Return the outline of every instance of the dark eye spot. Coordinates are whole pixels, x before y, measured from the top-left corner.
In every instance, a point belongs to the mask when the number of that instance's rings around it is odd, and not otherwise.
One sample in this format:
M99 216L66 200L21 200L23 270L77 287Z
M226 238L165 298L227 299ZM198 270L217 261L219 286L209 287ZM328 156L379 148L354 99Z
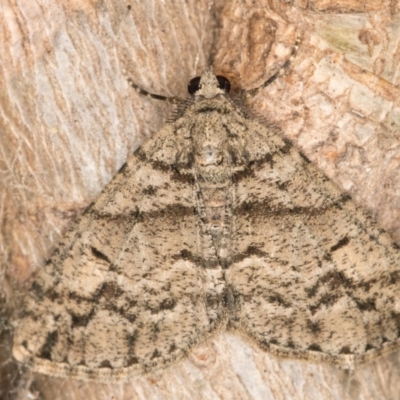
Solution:
M191 79L188 84L188 90L189 94L193 95L195 93L199 90L200 78L201 77L196 77L192 79Z
M219 75L216 76L216 77L218 81L218 85L220 89L222 89L227 93L229 93L231 85L230 86L230 82L226 77Z

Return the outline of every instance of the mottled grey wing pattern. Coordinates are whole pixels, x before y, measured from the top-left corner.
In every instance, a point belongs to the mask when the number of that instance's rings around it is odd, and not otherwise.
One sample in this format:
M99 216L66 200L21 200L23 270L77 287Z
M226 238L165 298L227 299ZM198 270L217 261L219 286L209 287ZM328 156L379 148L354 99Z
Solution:
M30 363L35 371L56 376L76 376L82 379L113 380L165 366L185 356L189 349L224 323L224 283L221 269L206 270L197 264L208 250L206 239L198 236L198 217L194 210L192 184L166 164L157 161L159 157L167 158L175 139L172 126L168 125L131 157L120 172L72 228L35 281L25 301L24 314L14 337L14 355L18 361Z
M237 203L234 210L236 235L233 247L236 251L226 275L227 283L231 288L235 302L235 316L230 323L230 327L249 337L262 348L278 355L314 360L324 360L348 368L398 347L400 328L400 252L387 233L377 227L369 215L351 201L348 195L342 193L313 165L290 144L255 122L251 133L256 141L263 141L267 146L267 152L236 177L236 191Z
M399 347L400 317L400 253L398 248L361 208L355 205L273 128L263 126L248 117L226 94L226 84L221 85L211 70L204 70L193 98L181 109L175 122L168 124L133 155L122 170L69 232L44 269L39 274L26 298L24 314L15 333L13 354L18 361L30 363L35 371L50 375L109 381L126 379L135 374L162 368L183 357L195 346L227 326L250 339L263 349L280 356L330 362L348 368Z

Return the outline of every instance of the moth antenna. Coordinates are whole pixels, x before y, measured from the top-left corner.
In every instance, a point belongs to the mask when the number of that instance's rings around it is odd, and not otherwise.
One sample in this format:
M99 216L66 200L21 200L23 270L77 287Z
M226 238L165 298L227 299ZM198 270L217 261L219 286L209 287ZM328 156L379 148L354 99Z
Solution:
M290 56L285 62L279 70L268 79L262 85L258 87L245 92L246 98L253 97L258 94L261 90L268 86L276 80L279 76L283 75L289 66L290 66L296 55L301 41L301 35L298 33Z
M189 105L193 103L194 98L191 96L186 99L176 104L175 105L175 109L170 116L169 115L165 123L170 123L175 121L176 120L183 114L185 110Z
M157 100L166 101L169 103L174 104L182 104L186 100L178 97L169 97L161 95L150 93L142 89L137 85L133 81L131 78L127 78L127 80L130 85L134 90L140 94Z

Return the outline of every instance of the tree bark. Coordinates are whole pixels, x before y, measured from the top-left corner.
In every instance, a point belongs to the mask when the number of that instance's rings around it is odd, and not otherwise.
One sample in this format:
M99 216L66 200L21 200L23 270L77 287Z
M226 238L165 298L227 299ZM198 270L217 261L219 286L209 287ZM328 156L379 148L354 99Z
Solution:
M296 360L280 360L227 333L220 334L210 343L195 350L188 359L163 372L136 378L125 384L107 385L33 375L13 362L10 356L12 324L33 275L41 268L69 224L100 192L131 153L161 127L172 111L170 105L138 95L127 83L127 76L149 92L186 97L186 82L210 62L217 73L227 76L233 82L233 90L256 88L282 65L290 53L297 33L303 34L300 49L288 72L256 97L248 109L256 115L274 124L332 179L372 213L381 225L400 243L400 169L399 164L400 82L400 2L393 0L297 0L231 1L183 0L163 1L113 0L91 1L4 0L0 10L0 86L1 165L0 199L1 234L0 241L2 302L0 307L1 359L0 397L55 399L170 399L251 399L396 399L400 390L400 353L389 355L349 373L325 364L317 365Z

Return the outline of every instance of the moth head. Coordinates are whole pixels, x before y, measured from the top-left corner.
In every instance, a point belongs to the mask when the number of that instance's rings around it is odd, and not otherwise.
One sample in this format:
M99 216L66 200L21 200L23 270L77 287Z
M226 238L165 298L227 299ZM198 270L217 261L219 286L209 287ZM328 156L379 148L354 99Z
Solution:
M189 94L197 96L201 96L205 98L210 98L214 97L219 94L224 94L229 93L230 87L230 83L228 79L223 76L219 75L216 76L211 69L205 69L200 77L196 77L190 80L188 86L188 90Z

